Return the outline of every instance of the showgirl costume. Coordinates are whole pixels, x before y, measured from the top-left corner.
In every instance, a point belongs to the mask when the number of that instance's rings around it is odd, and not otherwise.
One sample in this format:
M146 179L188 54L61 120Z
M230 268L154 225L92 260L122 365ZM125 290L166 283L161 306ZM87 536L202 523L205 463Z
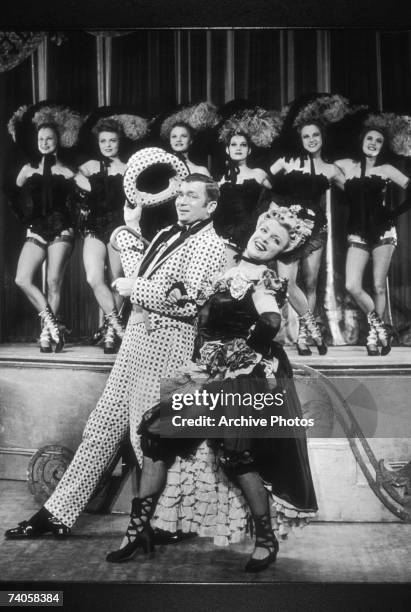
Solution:
M74 186L73 180L60 175L51 174L51 168L55 161L54 154L47 154L44 159L44 166L43 175L36 171L26 180L22 187L15 187L11 198L13 208L18 217L28 230L26 240L33 242L43 248L48 244L59 241L74 242L71 230L73 223L69 210L68 205Z
M10 200L15 213L27 229L27 239L43 248L54 241L73 242L72 229L74 224L70 211L70 201L74 187L74 181L60 174L52 174L52 168L56 161L55 153L47 153L43 159L43 172L35 168L41 158L37 146L37 131L41 126L53 125L58 134L60 148L70 150L77 142L82 120L80 114L69 108L43 101L31 106L21 106L15 111L8 124L8 130L14 142L29 160L34 172L20 188L14 185L9 187Z
M236 182L236 174L234 173L230 180L220 185L220 196L218 205L213 219L216 232L220 235L241 252L246 247L248 240L255 228L259 210L259 201L266 188L258 183L255 179L247 179L241 184Z
M239 168L236 162L229 158L226 162L225 182L220 185L220 196L218 205L213 217L214 226L217 232L232 246L241 253L244 249L255 228L257 219L260 213L260 202L269 190L254 179L246 179L241 183L237 182ZM242 101L233 101L223 106L220 112L224 117L227 107L231 107L231 115L225 118L219 130L218 140L227 147L232 137L236 135L244 136L255 147L260 150L268 148L278 135L281 122L278 114L272 111L268 111L260 107L252 107L241 109Z
M292 378L292 369L283 348L273 340L278 328L272 324L272 312L257 313L252 295L263 296L275 312L283 305L287 282L277 279L266 266L246 260L228 271L212 288L213 294L200 310L195 351L196 361L179 370L174 377L163 385L161 402L144 415L139 431L142 435L142 448L149 457L155 447L165 461L179 455L184 457L185 472L183 480L176 461L169 472L168 485L157 505L155 526L170 531L196 532L202 535L213 536L216 544L223 545L241 540L245 533L247 521L247 508L241 493L227 477L232 469L246 471L257 470L272 498L273 527L284 534L288 527L314 515L317 505L311 476L305 439L292 428L288 428L288 437L270 438L271 428L267 428L266 437L252 438L245 428L238 428L238 434L234 437L230 427L222 439L209 441L208 454L214 453L214 462L205 456L202 464L197 460L195 472L188 469L191 454L198 444L198 440L159 437L170 429L170 417L160 409L165 407L174 393L192 393L198 389L222 390L226 393L282 392L285 400L282 407L264 407L257 416L281 415L285 418L301 417L301 409ZM253 407L224 406L224 402L217 413L232 417L255 414ZM195 406L178 412L185 418L210 413L208 408ZM182 499L183 503L176 509L176 503Z
M90 236L98 239L106 245L109 241L111 235L115 228L123 224L124 219L123 214L123 210L125 198L123 187L123 174L119 173L112 175L108 174L108 169L110 164L110 160L101 160L99 172L92 174L87 177L91 186L91 191L86 197L87 208L86 209L85 220L80 224L80 228L84 236Z
M348 243L353 246L368 250L380 245L389 244L396 246L397 242L397 236L393 221L389 217L388 211L384 204L384 200L389 181L379 176L365 176L363 170L360 177L348 177L345 183L345 200L349 208L349 216L347 224L348 232Z
M311 237L302 245L290 253L286 253L277 257L280 261L287 264L306 257L326 244L327 236L327 219L322 204L322 199L330 185L328 178L324 175L315 173L313 161L310 156L310 172L305 172L302 168L302 160L298 159L288 161L289 171L275 175L272 179L273 183L273 198L279 205L288 207L298 204L304 208L307 214L312 214L314 225Z

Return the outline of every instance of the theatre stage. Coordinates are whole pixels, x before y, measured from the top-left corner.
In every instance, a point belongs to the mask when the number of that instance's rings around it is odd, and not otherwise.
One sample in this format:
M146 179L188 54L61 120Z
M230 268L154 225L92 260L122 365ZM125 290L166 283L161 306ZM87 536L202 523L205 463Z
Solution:
M82 514L71 538L56 543L52 537L33 541L10 542L0 539L0 572L2 580L111 582L122 583L158 582L199 582L203 583L246 582L350 582L403 583L411 581L411 523L403 522L386 508L369 487L353 455L346 438L321 438L309 441L309 451L320 510L318 517L299 534L292 534L281 546L276 566L257 576L244 575L242 568L252 547L251 540L225 548L215 548L209 538L192 538L175 545L158 547L155 558L150 560L140 553L131 563L118 566L105 563L105 553L118 546L127 522L126 516L133 487L132 478L127 481L109 514ZM35 344L0 345L0 404L2 427L0 433L0 494L2 501L0 512L1 528L8 529L40 507L27 487L27 469L30 459L38 449L50 444L61 445L75 451L88 416L103 389L114 358L95 347L68 344L61 354L41 354ZM395 346L389 356L371 358L366 356L364 347L330 347L327 356L298 357L294 348L290 346L287 351L298 375L302 365L306 365L334 380L352 379L370 388L377 403L386 401L395 413L409 412L409 397L411 389L411 348ZM411 435L405 431L403 438L387 438L368 440L377 457L397 467L411 459Z
M198 582L203 583L246 582L261 583L306 582L323 583L338 582L403 583L411 581L411 525L400 523L343 523L321 522L311 523L297 535L291 534L287 541L280 543L280 551L276 564L260 574L244 574L243 567L253 547L251 539L223 548L215 547L210 538L194 538L173 545L157 547L154 558L148 558L141 552L131 562L119 565L108 564L105 560L106 553L118 547L128 520L124 515L98 515L82 514L71 537L57 542L52 536L30 541L11 542L0 538L0 573L2 581L70 581L133 583L145 582L178 583ZM0 482L0 523L1 531L14 525L34 512L37 507L24 482L4 481ZM260 609L257 602L249 601L249 609Z
M318 355L316 349L312 347L313 354L309 357L300 357L294 346L287 346L286 351L291 361L297 364L305 364L324 372L343 369L347 372L358 370L376 370L380 372L386 369L396 373L411 372L411 347L393 347L389 355L382 357L368 357L364 346L347 346L329 347L327 355L323 356ZM12 344L0 344L0 365L17 364L32 366L36 364L40 367L52 365L56 367L71 367L77 369L88 368L92 369L99 368L103 371L109 371L115 359L115 355L104 355L102 349L98 347L80 344L67 344L62 353L41 354L36 343L16 343Z
M30 462L38 450L50 445L67 448L73 453L78 446L87 419L102 392L115 356L105 355L99 347L68 344L60 354L41 354L36 344L2 344L0 350L0 483L26 481ZM299 357L293 347L288 347L287 352L294 367L298 392L304 410L313 410L327 423L334 421L332 400L316 395L315 385L307 385L305 366L309 366L314 374L321 373L338 390L347 385L352 389L350 403L356 405L356 397L366 395L368 403L363 411L357 414L375 464L383 459L387 467L393 469L403 466L411 460L411 426L409 400L411 389L411 347L394 347L389 355L384 357L367 357L364 346L345 347L330 347L327 356ZM370 487L363 469L354 455L352 444L343 431L337 428L319 437L311 437L308 442L310 459L320 509L318 521L359 522L398 522L399 516L392 513ZM112 512L127 512L135 484L134 478L128 478L111 508ZM370 421L373 428L369 434Z

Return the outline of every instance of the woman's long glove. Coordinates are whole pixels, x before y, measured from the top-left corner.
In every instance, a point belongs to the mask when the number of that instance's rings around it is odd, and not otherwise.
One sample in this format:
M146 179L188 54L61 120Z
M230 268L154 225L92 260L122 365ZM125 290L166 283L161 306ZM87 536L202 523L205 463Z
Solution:
M247 344L254 350L264 356L269 356L272 342L280 329L281 317L279 313L273 312L267 312L261 314L247 340Z

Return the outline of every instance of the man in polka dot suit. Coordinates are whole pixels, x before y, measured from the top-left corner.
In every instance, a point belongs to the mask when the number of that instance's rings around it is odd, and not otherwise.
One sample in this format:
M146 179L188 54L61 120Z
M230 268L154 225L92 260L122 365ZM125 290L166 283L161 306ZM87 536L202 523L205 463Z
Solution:
M161 378L171 376L175 370L189 361L192 354L195 333L193 326L197 309L195 300L201 287L225 268L226 260L224 244L214 231L211 216L216 207L218 198L218 185L209 177L193 173L182 182L176 200L178 224L159 232L148 248L141 262L137 278L118 278L113 285L122 296L129 296L134 306L121 347L103 393L96 407L90 415L83 434L83 439L70 465L56 489L43 508L27 521L21 522L17 528L7 530L5 536L10 539L37 537L50 532L57 536L68 535L73 524L86 505L118 446L129 431L132 445L138 458L141 452L137 430L143 413L159 400ZM184 299L176 303L169 295L175 285L185 289Z

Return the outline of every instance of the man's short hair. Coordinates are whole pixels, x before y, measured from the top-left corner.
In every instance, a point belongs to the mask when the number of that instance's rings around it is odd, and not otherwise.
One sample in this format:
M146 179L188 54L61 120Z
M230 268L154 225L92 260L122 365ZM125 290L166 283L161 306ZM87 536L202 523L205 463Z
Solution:
M188 183L195 182L200 182L204 184L207 196L209 202L213 201L218 202L220 193L219 185L214 179L206 175L199 173L194 173L187 176L184 181Z

